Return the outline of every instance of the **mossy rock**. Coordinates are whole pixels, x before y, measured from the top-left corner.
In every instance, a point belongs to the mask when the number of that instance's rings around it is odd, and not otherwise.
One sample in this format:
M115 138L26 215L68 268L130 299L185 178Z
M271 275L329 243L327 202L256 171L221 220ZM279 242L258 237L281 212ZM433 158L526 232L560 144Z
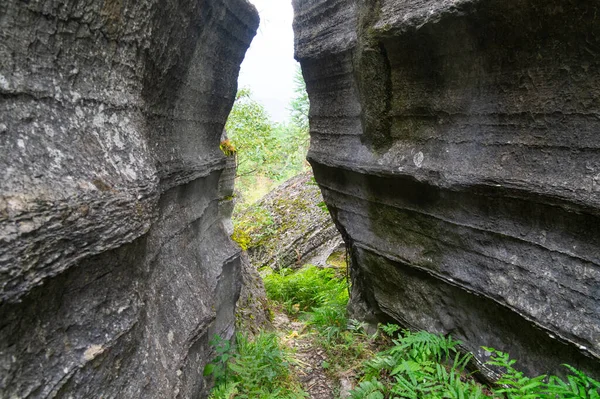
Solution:
M268 266L274 269L285 267L298 267L308 262L325 266L330 253L343 246L343 241L332 221L324 202L319 188L315 182L311 172L306 172L286 181L259 201L234 217L235 228L232 237L242 248L248 251L252 264L256 267Z

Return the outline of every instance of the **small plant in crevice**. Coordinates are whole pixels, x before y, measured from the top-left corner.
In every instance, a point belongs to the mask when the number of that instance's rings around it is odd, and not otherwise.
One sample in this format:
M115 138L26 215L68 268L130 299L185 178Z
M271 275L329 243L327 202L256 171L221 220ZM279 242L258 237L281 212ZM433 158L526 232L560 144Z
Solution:
M279 342L277 334L263 332L250 339L246 334L237 333L234 347L230 346L228 342L216 337L211 341L217 354L214 360L206 366L204 372L205 376L213 376L215 380L215 386L211 392L211 399L229 399L233 397L243 399L277 399L298 399L307 397L299 385L292 377L290 373L291 355Z
M228 139L227 139L220 141L220 145L219 147L226 157L227 156L232 156L234 155L238 152L232 142Z

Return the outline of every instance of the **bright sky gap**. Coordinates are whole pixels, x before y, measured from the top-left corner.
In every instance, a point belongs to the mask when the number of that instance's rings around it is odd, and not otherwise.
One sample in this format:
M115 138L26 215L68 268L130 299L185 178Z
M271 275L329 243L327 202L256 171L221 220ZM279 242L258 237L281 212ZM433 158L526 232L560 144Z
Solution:
M292 28L293 10L290 0L250 0L256 7L260 15L260 26L258 32L251 45L242 64L238 84L239 88L249 87L253 94L253 98L264 105L273 121L282 122L289 118L289 103L294 93L294 75L298 64L294 59L293 32Z

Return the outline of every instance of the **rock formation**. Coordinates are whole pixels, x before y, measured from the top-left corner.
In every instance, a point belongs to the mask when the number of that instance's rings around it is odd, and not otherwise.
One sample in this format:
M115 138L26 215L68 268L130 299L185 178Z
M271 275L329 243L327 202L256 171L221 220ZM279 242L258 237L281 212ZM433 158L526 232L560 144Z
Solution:
M269 306L263 281L257 270L251 262L246 252L242 252L241 257L241 271L242 283L239 298L236 304L235 320L237 330L252 336L264 331L273 330L272 319L273 314Z
M564 362L598 376L600 368L600 5L593 0L383 0L372 2L357 0L295 0L296 58L301 62L310 100L311 146L308 156L328 206L351 251L353 291L351 308L354 314L373 321L394 319L407 327L454 335L480 360L488 359L482 345L510 352L527 373L557 371Z
M256 10L244 0L105 0L53 2L8 0L0 3L0 398L199 398L207 391L201 372L210 355L208 341L215 332L224 336L232 333L234 306L240 287L239 251L223 228L233 191L231 172L224 173L226 158L219 149L219 138L235 96L239 66L259 23Z
M243 247L247 248L250 261L256 269L265 266L275 269L290 267L300 267L308 263L320 266L326 266L327 259L336 251L343 251L343 241L333 222L325 205L322 196L311 172L305 172L286 181L235 217L238 221L236 231L233 236Z

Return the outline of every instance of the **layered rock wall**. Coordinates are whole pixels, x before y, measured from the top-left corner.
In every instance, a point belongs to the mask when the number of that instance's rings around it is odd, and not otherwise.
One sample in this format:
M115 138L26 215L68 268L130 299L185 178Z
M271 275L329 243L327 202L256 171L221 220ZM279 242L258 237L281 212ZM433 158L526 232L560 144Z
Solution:
M208 341L215 332L224 336L232 333L234 306L241 284L239 250L231 241L223 225L233 190L230 167L218 147L222 129L235 96L239 66L259 23L257 13L245 0L106 0L53 2L8 0L0 3L0 397L13 398L184 398L201 397L206 391L201 372L210 355Z
M565 362L598 376L600 360L600 16L600 6L596 1L544 0L378 0L295 0L296 58L301 62L310 100L311 146L308 157L329 208L352 253L352 309L355 315L375 321L394 319L407 327L457 336L483 362L490 355L480 348L484 345L510 352L528 373L555 372Z

